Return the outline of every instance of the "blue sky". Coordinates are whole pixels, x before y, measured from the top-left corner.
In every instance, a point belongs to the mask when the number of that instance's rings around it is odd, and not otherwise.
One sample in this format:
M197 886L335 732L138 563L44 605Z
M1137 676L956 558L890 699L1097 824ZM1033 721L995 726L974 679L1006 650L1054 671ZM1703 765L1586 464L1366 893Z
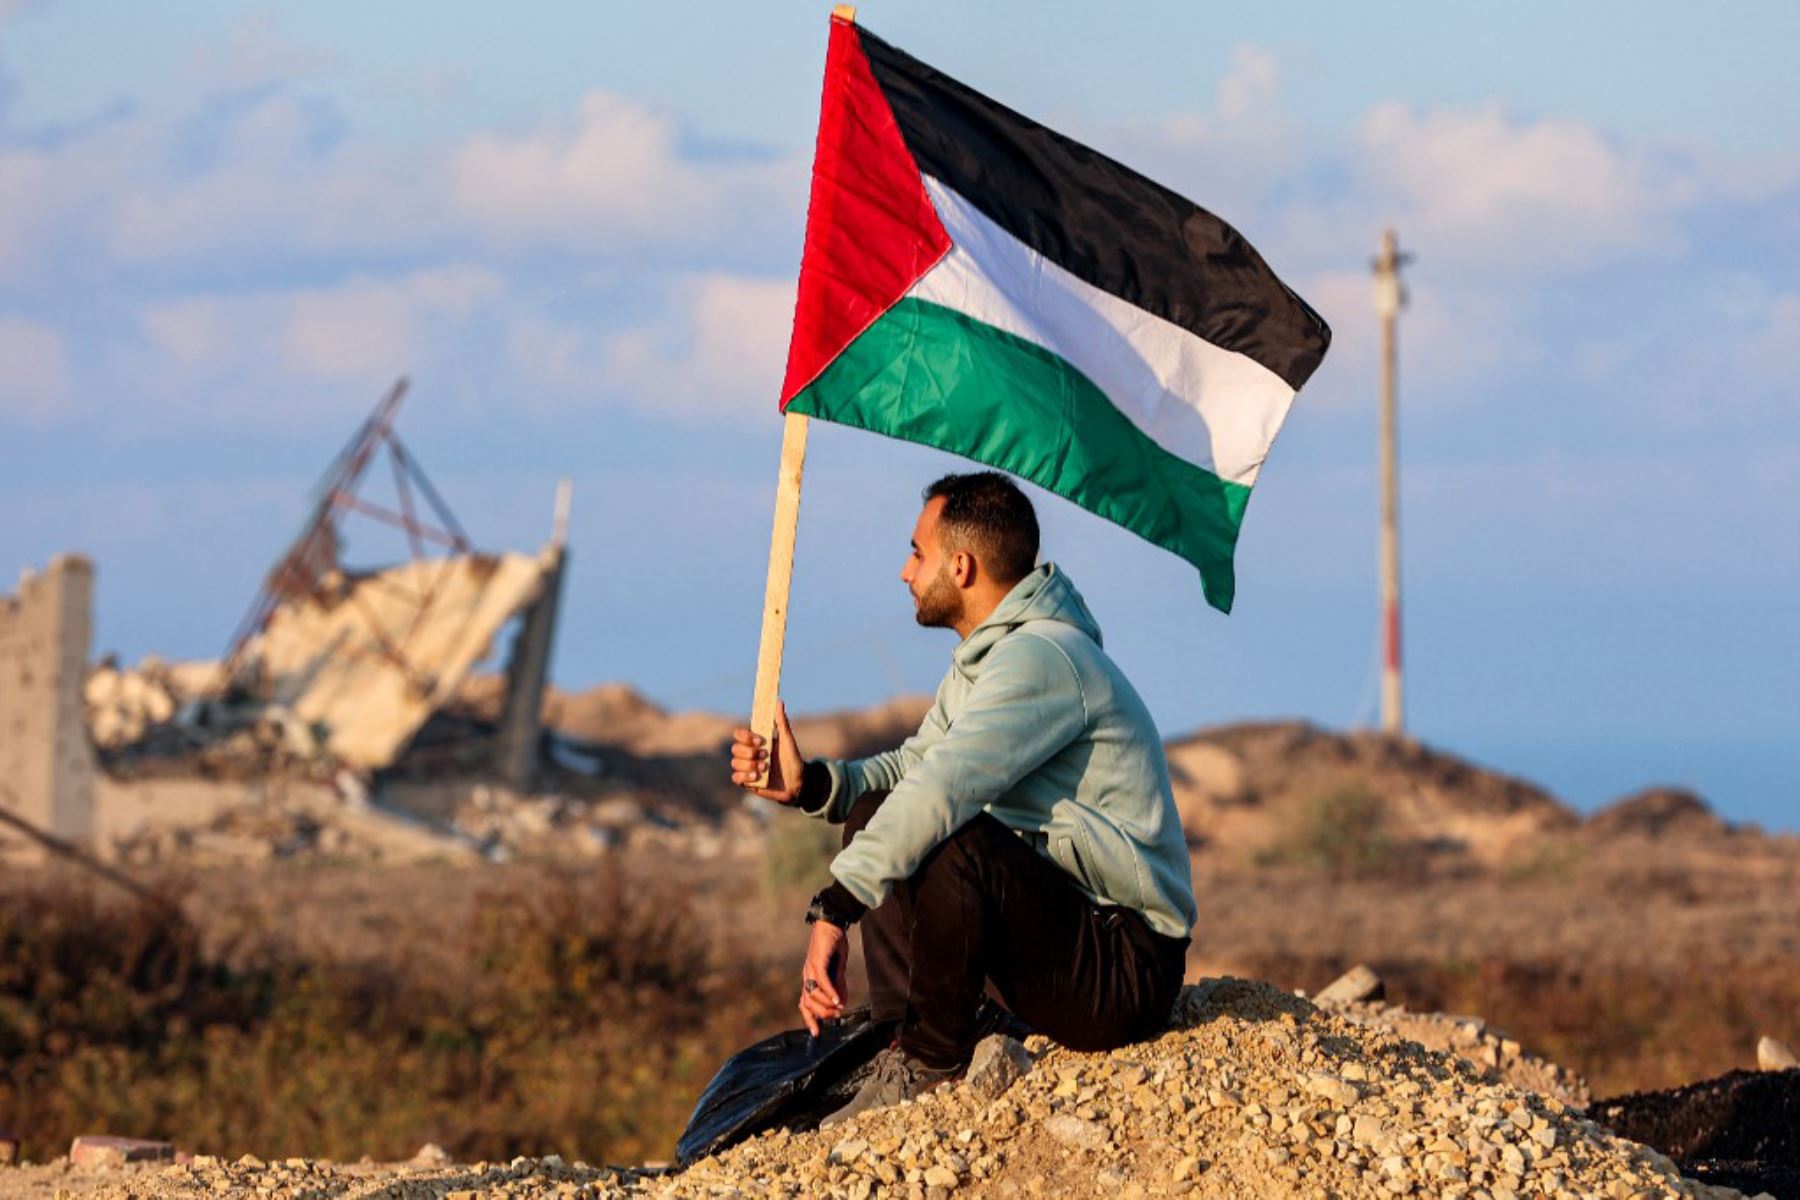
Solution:
M870 28L974 85L1139 167L1235 222L1338 331L1331 357L1302 395L1261 479L1244 528L1237 613L1211 613L1186 565L1046 496L1046 548L1086 592L1114 651L1170 734L1224 720L1300 716L1336 727L1372 720L1375 694L1374 357L1367 263L1384 222L1418 255L1402 330L1402 454L1410 725L1426 741L1537 780L1584 808L1655 781L1694 785L1730 817L1800 830L1800 93L1791 83L1800 9L1790 3L1477 6L865 4ZM414 377L401 430L482 545L535 546L547 533L555 478L575 479L573 562L555 673L567 685L624 678L667 704L737 710L749 702L779 428L776 414L829 6L804 4L279 5L0 0L0 568L79 548L100 564L97 650L214 656L301 514L304 489L393 376ZM922 483L955 464L936 453L816 426L807 472L785 693L796 710L851 705L934 686L948 638L914 628L897 574ZM351 556L379 562L397 547L371 537Z

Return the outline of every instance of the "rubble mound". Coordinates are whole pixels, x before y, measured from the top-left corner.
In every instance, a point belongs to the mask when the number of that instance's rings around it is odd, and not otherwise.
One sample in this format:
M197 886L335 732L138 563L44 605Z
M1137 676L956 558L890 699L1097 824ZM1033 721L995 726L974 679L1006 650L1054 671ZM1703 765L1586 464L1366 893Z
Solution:
M970 1083L941 1088L911 1104L868 1112L826 1132L765 1134L669 1179L661 1194L679 1197L724 1195L869 1197L875 1195L1291 1197L1295 1196L1726 1196L1681 1175L1667 1156L1611 1134L1557 1099L1520 1089L1450 1053L1428 1050L1382 1026L1358 1024L1265 984L1222 978L1184 989L1175 1006L1171 1030L1153 1041L1103 1054L1078 1054L1033 1037L1034 1064L1026 1075L992 1100Z
M1621 1135L1646 1143L1681 1161L1696 1164L1709 1160L1782 1168L1800 1180L1800 1068L1777 1071L1734 1071L1716 1078L1665 1091L1632 1094L1596 1102L1592 1110L1594 1118Z
M1696 793L1684 788L1654 787L1631 794L1596 812L1587 820L1586 829L1591 833L1602 835L1638 834L1656 838L1672 835L1692 837L1725 833L1729 828Z
M1577 1072L1533 1054L1502 1031L1491 1029L1482 1018L1432 1012L1411 1012L1403 1006L1376 1000L1331 1004L1318 1000L1323 1009L1361 1025L1383 1027L1430 1050L1454 1053L1479 1069L1492 1069L1513 1087L1555 1098L1571 1107L1584 1108L1592 1101L1588 1085Z
M1380 1024L1362 1024L1263 983L1219 977L1182 989L1168 1031L1152 1041L1104 1053L1075 1053L1034 1035L1023 1045L996 1037L983 1044L968 1078L898 1107L869 1111L827 1131L766 1133L686 1169L597 1167L553 1157L458 1165L433 1146L407 1164L193 1160L70 1173L67 1164L15 1169L22 1184L52 1186L72 1196L326 1198L361 1196L471 1200L477 1197L747 1197L942 1200L952 1197L1443 1197L1447 1200L1604 1197L1620 1200L1670 1196L1731 1200L1739 1191L1684 1177L1664 1153L1619 1137L1556 1098L1514 1086L1452 1053L1427 1049Z

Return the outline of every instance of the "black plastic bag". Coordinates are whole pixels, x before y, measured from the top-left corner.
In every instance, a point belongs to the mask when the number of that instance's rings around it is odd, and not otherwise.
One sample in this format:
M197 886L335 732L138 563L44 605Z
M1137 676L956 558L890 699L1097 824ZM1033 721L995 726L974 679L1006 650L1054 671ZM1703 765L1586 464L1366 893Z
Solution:
M869 1072L873 1058L892 1041L894 1022L873 1022L866 1007L822 1023L820 1036L814 1037L803 1029L783 1031L732 1056L704 1090L677 1144L676 1157L680 1168L773 1128L812 1129L825 1117L848 1102Z

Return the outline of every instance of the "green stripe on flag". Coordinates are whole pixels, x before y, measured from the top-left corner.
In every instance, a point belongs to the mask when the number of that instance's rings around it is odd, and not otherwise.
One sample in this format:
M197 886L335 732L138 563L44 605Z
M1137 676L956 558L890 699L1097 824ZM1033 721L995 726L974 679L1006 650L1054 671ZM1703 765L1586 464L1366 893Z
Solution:
M1199 569L1207 601L1229 613L1235 589L1232 555L1251 488L1229 482L1167 451L1134 425L1087 377L1047 350L941 305L904 298L845 348L817 378L789 402L787 410L938 448L1030 480L1184 558Z

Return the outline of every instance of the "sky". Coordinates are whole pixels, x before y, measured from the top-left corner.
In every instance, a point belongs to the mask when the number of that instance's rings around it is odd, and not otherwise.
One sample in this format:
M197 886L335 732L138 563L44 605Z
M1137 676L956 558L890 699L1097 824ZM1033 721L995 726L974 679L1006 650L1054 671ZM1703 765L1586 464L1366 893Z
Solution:
M1536 781L1583 810L1653 783L1694 787L1729 818L1800 832L1800 87L1800 5L1773 3L1276 4L866 3L858 19L927 62L1166 183L1235 224L1336 330L1333 350L1301 394L1258 482L1239 549L1237 611L1210 611L1187 564L1039 491L1046 552L1079 586L1166 734L1239 720L1303 719L1343 729L1376 720L1376 333L1367 266L1387 224L1413 255L1401 331L1401 506L1409 732L1434 746ZM745 711L753 678L781 424L777 414L830 6L792 3L259 4L0 0L0 571L77 549L97 562L96 653L215 657L303 515L306 490L388 384L412 378L399 431L481 547L533 549L548 536L555 480L574 480L571 563L552 671L564 687L623 679L668 706ZM794 712L853 706L935 687L953 636L916 628L898 575L923 485L958 462L917 447L815 422L809 446L783 692ZM352 561L391 562L400 544L358 527Z

